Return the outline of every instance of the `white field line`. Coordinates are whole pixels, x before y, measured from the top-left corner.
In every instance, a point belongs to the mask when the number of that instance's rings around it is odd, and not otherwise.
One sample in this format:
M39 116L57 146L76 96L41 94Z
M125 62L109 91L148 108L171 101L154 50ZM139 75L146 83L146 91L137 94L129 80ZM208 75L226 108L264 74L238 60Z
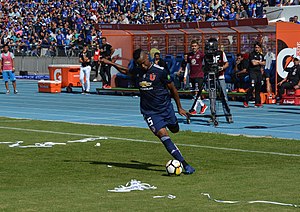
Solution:
M176 144L179 146L191 147L217 150L230 151L240 152L251 153L261 154L274 155L282 156L295 157L300 157L300 154L292 154L276 152L259 151L255 150L249 150L230 148L222 147L206 146L202 145L184 144ZM95 135L83 134L64 132L53 131L43 130L30 129L22 128L10 127L0 126L0 129L13 130L31 132L46 133L50 134L71 135L75 136L92 137L96 137L100 135ZM160 142L156 141L152 141L140 139L136 139L126 138L115 137L105 136L109 139L118 140L130 141L144 143L160 144Z

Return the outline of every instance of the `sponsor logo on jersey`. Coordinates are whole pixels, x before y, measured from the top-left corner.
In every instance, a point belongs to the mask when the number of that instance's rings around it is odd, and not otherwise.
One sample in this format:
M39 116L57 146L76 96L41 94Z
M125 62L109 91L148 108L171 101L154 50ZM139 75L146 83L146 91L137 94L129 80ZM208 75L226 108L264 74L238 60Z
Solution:
M149 87L153 84L151 82L143 81L142 80L139 84L141 88L144 88Z

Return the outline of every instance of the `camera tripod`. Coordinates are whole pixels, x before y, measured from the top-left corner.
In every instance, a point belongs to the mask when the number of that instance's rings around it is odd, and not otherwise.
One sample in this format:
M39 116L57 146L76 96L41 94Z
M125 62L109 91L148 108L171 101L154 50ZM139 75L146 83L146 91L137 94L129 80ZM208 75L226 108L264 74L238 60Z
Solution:
M216 81L216 73L212 71L210 72L208 72L207 77L208 87L208 91L210 103L210 107L211 115L205 116L205 115L201 117L206 117L210 118L209 123L214 123L212 124L216 127L219 124L217 120L216 109L217 88ZM187 123L190 124L192 115L193 116L200 116L198 115L194 115L188 114L187 117ZM201 94L201 92L198 92L195 101L197 101Z

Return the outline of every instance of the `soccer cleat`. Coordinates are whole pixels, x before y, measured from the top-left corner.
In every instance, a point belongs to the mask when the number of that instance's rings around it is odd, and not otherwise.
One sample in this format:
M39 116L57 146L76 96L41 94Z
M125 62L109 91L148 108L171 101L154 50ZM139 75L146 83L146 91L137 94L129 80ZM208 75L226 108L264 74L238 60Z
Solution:
M14 90L14 94L18 94L18 90Z
M107 87L107 85L105 84L101 87L104 89L108 88Z
M111 89L111 86L110 85L106 85L106 89Z
M197 111L193 109L191 109L190 111L189 109L189 114L194 115L198 114L197 113Z
M93 82L97 82L97 81L96 77L94 80L93 78Z
M244 107L247 108L249 107L248 102L244 101L243 104Z
M201 108L200 114L204 114L208 107L206 107L208 106L204 104Z
M6 94L10 94L10 90L8 90L7 89Z
M196 171L195 170L192 166L188 165L184 167L185 170L185 174L192 174Z
M254 107L258 108L262 108L263 106L263 104L255 104Z

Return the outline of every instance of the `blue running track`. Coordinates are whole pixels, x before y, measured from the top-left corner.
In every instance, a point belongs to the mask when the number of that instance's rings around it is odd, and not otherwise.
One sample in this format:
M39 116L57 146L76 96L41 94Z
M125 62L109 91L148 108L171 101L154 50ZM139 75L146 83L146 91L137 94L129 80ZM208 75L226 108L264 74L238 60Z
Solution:
M3 84L3 92L1 93L0 116L15 118L23 118L39 120L48 120L92 124L96 124L120 126L126 126L146 128L147 126L142 117L139 111L139 97L121 96L97 95L96 94L82 95L79 88L74 89L78 93L62 93L58 94L38 93L37 81L19 80L17 82L19 93L18 95L10 94L6 96ZM230 104L234 120L233 124L227 124L224 117L219 117L219 126L215 127L207 123L207 118L200 117L192 118L191 124L186 124L185 119L179 116L180 127L184 130L189 130L197 132L212 132L228 134L256 136L264 136L282 138L295 139L300 140L300 106L264 105L264 108L254 108L252 103L249 108L243 108L241 102L235 102L231 101ZM182 99L183 108L188 109L193 101L189 99ZM222 114L222 108L220 102L217 105L219 115ZM92 83L92 90L100 86L100 83ZM209 115L209 109L205 112Z

